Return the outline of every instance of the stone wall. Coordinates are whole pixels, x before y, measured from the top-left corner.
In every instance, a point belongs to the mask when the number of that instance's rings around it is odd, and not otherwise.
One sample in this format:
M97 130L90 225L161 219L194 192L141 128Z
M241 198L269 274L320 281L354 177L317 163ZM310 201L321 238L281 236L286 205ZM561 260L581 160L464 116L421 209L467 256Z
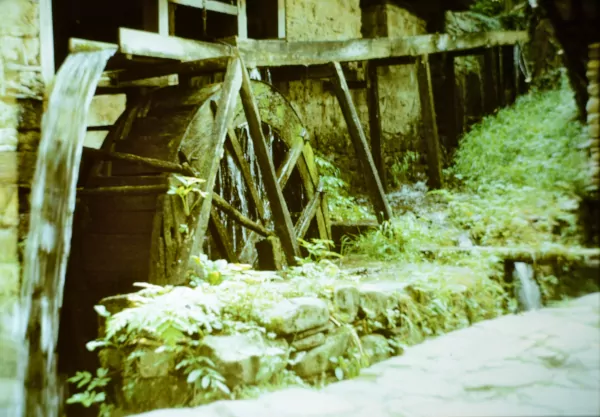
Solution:
M0 4L0 13L2 20L0 27L0 314L2 318L0 325L0 415L17 415L19 392L22 388L21 376L18 368L18 356L21 352L22 341L16 339L14 331L18 325L13 314L17 306L20 283L20 264L18 255L19 233L19 194L20 173L23 162L27 160L27 143L37 142L44 87L41 74L40 55L38 2L31 0L2 0Z

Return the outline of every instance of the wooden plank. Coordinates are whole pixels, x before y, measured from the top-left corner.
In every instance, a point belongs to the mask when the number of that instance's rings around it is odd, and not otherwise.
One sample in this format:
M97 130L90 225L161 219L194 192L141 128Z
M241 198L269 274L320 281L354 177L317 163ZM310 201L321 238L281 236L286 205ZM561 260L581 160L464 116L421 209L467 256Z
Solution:
M261 121L256 102L252 90L250 77L244 63L242 69L242 87L240 92L241 98L249 128L250 135L253 142L257 160L262 176L267 196L271 207L276 233L280 240L289 265L296 265L296 257L300 256L299 246L295 236L292 220L277 179L276 172L271 157L270 151L263 133Z
M514 51L515 47L511 45L507 46L502 46L503 74L506 100L506 104L509 105L513 104L516 99L516 90L515 79L516 81L515 70L516 70L514 58Z
M366 183L377 216L380 223L391 219L392 215L391 209L388 203L378 174L361 123L354 105L341 67L339 63L335 62L332 64L336 74L334 80L334 84L338 101L347 124L350 136L352 140L357 156L361 163L365 176Z
M130 235L118 234L114 235L104 234L87 234L82 241L83 260L86 269L98 271L124 271L147 270L151 238L150 234L144 235Z
M164 249L164 241L162 238L163 210L165 198L169 196L162 195L158 197L157 206L157 210L153 214L151 241L149 264L148 282L157 285L163 285L167 283L166 276L166 269Z
M246 64L250 67L271 67L301 65L322 65L333 61L342 62L361 61L394 57L415 56L442 52L467 50L498 45L508 45L528 41L527 32L514 32L494 32L472 33L457 37L446 34L436 34L394 38L357 39L341 41L298 41L237 39L237 45ZM119 28L119 45L121 53L142 56L188 61L233 56L233 49L223 45L167 36L125 28Z
M206 8L206 10L219 13L236 16L238 15L238 8L234 5L228 4L220 1L212 0L168 0L172 3L180 5L202 9Z
M287 35L286 34L286 0L277 0L277 37L280 39L285 39Z
M485 51L483 55L484 59L483 74L484 110L485 114L493 114L498 107L497 76L497 57L494 48L490 48Z
M52 8L52 0L39 0L39 7L38 5L40 26L39 25L40 53L40 61L42 73L42 78L48 94L49 88L54 77L55 71L54 48L53 23Z
M298 160L302 155L304 147L304 141L297 141L292 148L288 150L286 157L277 170L277 174L278 182L282 190L286 185L296 166Z
M97 41L93 41L79 38L69 38L69 53L88 52L107 49L116 50L120 49L118 44Z
M248 36L247 9L246 4L246 0L237 0L237 34L240 39L246 39Z
M168 63L159 65L142 67L143 68L122 71L118 71L112 78L113 85L125 85L123 82L146 79L152 79L156 77L163 77L171 74L188 75L197 75L208 74L220 71L225 71L229 57L221 57L212 59L191 61L179 63Z
M213 193L212 198L215 207L216 207L225 213L229 216L235 221L239 223L243 226L257 233L262 236L267 237L273 235L273 233L265 228L261 225L253 221L245 216L232 206L218 194Z
M229 238L227 231L214 208L211 211L211 215L209 223L211 234L219 252L229 263L239 263L239 259L233 249L233 245Z
M431 74L428 55L417 61L418 83L422 115L427 153L428 169L429 178L428 179L429 187L433 189L438 189L443 186L442 173L442 165L438 131L432 86Z
M369 114L369 124L370 134L371 152L373 156L373 160L381 181L384 192L387 190L387 186L385 165L383 156L382 137L379 91L379 87L377 70L378 66L373 63L369 63L367 73L367 102Z
M496 80L498 104L499 107L505 107L507 104L506 92L505 77L505 70L504 66L505 62L503 56L504 52L502 47L494 47L496 59L497 67L497 78Z

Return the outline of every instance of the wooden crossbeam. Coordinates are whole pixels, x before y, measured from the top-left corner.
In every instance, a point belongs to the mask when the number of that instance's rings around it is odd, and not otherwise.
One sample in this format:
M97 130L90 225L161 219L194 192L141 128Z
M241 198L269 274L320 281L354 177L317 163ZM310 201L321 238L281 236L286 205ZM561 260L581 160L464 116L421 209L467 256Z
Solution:
M463 51L502 45L512 45L529 40L525 31L494 31L493 32L469 33L458 37L446 34L434 34L394 38L357 39L341 41L301 41L237 39L236 43L244 60L249 67L272 67L302 65L323 65L332 61L343 62L361 61L396 57L415 56L452 51ZM126 28L119 28L119 51L124 54L182 61L191 61L234 56L234 51L226 45L204 42ZM88 41L76 40L70 42L71 52L75 52Z
M202 9L206 8L207 11L209 11L236 16L238 15L238 8L236 5L232 5L218 1L212 0L169 0L170 3L191 7Z

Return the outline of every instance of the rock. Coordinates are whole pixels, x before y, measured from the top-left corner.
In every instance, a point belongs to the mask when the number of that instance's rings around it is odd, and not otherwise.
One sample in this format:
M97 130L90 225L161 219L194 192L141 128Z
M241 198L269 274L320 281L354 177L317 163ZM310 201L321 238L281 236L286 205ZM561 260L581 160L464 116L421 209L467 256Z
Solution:
M297 339L292 343L292 347L297 351L305 351L321 345L325 343L326 337L324 333L317 333L302 339Z
M393 350L390 346L387 339L383 336L379 334L372 334L361 337L362 348L365 354L369 357L369 361L370 365L380 362L390 357Z
M303 339L313 335L317 333L324 333L326 334L336 329L335 328L335 327L331 321L328 321L325 325L321 326L299 333L295 334L294 337L297 340Z
M304 354L304 352L300 353L301 359L293 365L292 369L300 377L305 378L320 375L330 369L333 365L329 358L342 356L347 350L350 340L350 330L346 328L341 328L329 335L323 345L314 348Z
M360 302L360 294L357 287L350 285L344 285L336 288L333 295L333 301L335 308L335 317L343 322L350 323L354 321L358 313Z
M259 322L269 330L280 335L288 335L305 331L317 327L325 325L328 321L330 316L326 302L317 298L303 297L298 297L281 301L271 308L263 312L258 318Z
M247 333L224 336L207 336L203 339L199 354L211 358L215 363L218 371L224 376L229 387L245 384L252 385L268 381L273 375L286 367L289 353L287 341L283 340L265 340L259 332L249 332Z
M393 308L397 302L393 292L373 285L366 285L359 288L360 296L360 310L367 318L375 320L380 320L385 317L388 308Z
M175 359L170 352L165 352L157 353L153 350L149 349L136 349L145 352L137 359L137 374L143 378L148 378L165 377L169 375L170 371L175 369L176 365Z

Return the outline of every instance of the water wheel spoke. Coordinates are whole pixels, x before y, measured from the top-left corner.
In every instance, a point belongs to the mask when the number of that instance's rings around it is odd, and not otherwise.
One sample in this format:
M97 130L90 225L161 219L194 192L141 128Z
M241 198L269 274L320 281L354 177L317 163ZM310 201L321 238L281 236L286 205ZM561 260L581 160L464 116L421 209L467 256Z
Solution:
M263 226L257 223L245 216L232 206L220 196L214 192L212 198L214 204L218 209L222 211L228 215L243 226L257 233L262 236L267 237L273 235L273 232L269 231Z
M232 157L236 165L240 171L248 189L250 194L251 202L257 210L258 217L263 224L265 223L265 217L264 206L260 197L251 173L251 168L244 155L244 152L238 137L232 126L230 125L227 130L227 137L228 139L225 144L226 150ZM217 111L217 103L212 100L210 104L213 115L215 115Z
M320 182L318 188L307 205L302 212L302 213L295 226L295 232L298 239L303 239L306 234L313 219L317 213L317 209L323 202L322 195L323 197L322 184Z
M239 260L233 248L232 243L229 238L226 229L221 221L214 206L211 210L209 225L210 230L218 250L227 261L231 263L239 263Z
M302 155L304 147L304 142L300 140L294 144L293 148L290 148L284 160L280 166L277 171L277 179L282 190L287 183L293 171L296 166L298 160Z

